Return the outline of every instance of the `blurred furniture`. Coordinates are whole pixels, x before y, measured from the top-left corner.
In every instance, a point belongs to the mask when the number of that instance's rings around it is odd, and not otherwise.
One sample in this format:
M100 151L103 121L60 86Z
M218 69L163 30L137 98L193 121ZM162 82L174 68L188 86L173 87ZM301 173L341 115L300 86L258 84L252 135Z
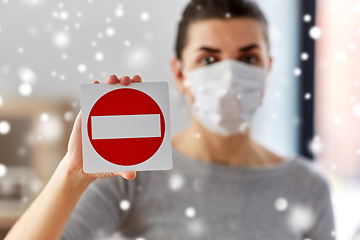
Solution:
M10 131L5 134L0 134L0 164L4 164L6 168L6 174L0 178L0 234L5 234L27 208L40 192L50 178L66 151L67 143L74 119L78 111L78 104L72 104L68 101L56 101L52 102L39 99L40 100L8 100L0 109L0 121L7 121L10 125Z

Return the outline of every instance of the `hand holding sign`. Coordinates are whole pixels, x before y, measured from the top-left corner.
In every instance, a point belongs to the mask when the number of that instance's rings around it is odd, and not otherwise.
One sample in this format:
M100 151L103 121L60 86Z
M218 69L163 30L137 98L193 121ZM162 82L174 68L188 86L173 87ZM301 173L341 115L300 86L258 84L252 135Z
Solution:
M83 172L83 160L82 147L81 124L81 114L79 113L75 121L73 129L70 138L68 146L68 150L64 159L63 160L69 171L80 176L82 178L90 178L94 179L99 178L105 178L113 176L121 176L126 179L131 180L136 177L136 171L111 172L101 173L95 173L91 174ZM120 84L125 86L136 82L143 82L140 76L136 75L131 79L127 76L120 77L119 80L116 75L111 75L104 83L111 84L116 84L120 83ZM98 81L94 81L93 84L98 84Z
M131 171L170 170L172 167L172 158L170 124L169 95L169 87L167 82L135 82L129 85L123 84L83 84L81 87L82 131L83 163L83 169L85 173L97 173ZM131 81L126 76L121 81Z

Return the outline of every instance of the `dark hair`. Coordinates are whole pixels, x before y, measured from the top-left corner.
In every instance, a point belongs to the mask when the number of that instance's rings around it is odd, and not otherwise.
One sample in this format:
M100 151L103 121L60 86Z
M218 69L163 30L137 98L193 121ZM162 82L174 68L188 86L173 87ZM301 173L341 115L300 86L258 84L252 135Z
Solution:
M222 19L238 18L245 17L252 18L259 21L262 24L264 35L269 48L268 24L266 19L263 13L257 4L257 3L252 0L192 0L187 6L184 11L182 15L181 21L179 23L175 49L177 58L182 59L182 52L187 42L187 34L190 24L198 20L213 19L211 18Z

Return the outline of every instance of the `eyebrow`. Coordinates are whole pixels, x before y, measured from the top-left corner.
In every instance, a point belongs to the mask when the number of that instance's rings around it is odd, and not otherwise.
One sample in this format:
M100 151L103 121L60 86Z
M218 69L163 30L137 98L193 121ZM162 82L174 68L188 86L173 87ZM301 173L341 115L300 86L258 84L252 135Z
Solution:
M253 49L256 48L260 49L259 45L257 44L252 44L250 45L239 49L239 52L245 52ZM219 53L222 52L218 49L216 49L208 47L201 47L197 50L200 51L205 51L213 53Z

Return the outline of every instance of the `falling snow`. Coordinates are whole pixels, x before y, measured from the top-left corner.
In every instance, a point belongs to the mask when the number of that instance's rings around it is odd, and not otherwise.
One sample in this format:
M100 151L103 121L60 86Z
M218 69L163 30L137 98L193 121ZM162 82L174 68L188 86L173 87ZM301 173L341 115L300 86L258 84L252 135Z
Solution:
M40 116L40 120L43 122L45 122L49 120L49 115L46 113L42 113Z
M98 61L102 61L104 58L104 54L101 52L97 52L95 55L95 59Z
M60 48L64 48L68 46L70 42L70 37L68 33L64 32L59 32L54 35L53 41L56 47Z
M5 135L9 133L11 129L11 127L9 123L10 122L4 121L0 121L0 134Z
M186 87L190 87L191 85L191 81L189 79L185 79L184 82L184 86Z
M61 20L65 20L68 19L68 13L66 11L62 11L61 13L60 11L59 17Z
M128 47L132 45L131 44L129 40L125 40L124 43L124 45Z
M321 140L319 136L315 136L311 141L309 145L309 150L314 154L318 154L322 151L323 147L322 141Z
M141 20L146 21L148 21L150 17L149 13L147 12L142 12L140 16Z
M78 72L82 73L86 72L87 68L85 64L79 64L77 68Z
M310 22L312 19L311 15L307 14L305 15L304 16L304 21L306 22Z
M354 112L355 116L360 117L360 104L356 104L358 105L355 105L353 109L353 114Z
M130 206L130 202L129 201L124 199L124 201L123 199L120 203L120 210L121 208L124 212L125 211L129 210Z
M124 15L124 11L122 5L119 5L117 9L115 11L115 15L118 17L122 17Z
M291 228L296 232L306 232L313 225L314 221L314 217L312 212L310 208L303 206L295 206L291 208L290 207L289 212L290 212L288 222L289 223Z
M30 182L30 189L36 194L37 194L42 190L44 186L44 182L43 182L39 179L37 178L33 178Z
M302 53L301 55L301 59L304 61L308 60L309 58L309 57L308 53Z
M0 178L5 176L7 172L7 168L4 164L0 163Z
M169 186L171 190L176 191L180 190L184 185L184 177L183 179L182 175L178 174L173 174L170 178L169 182Z
M115 32L114 28L109 27L109 28L106 29L106 32L107 36L111 37L114 36Z
M342 122L340 117L338 116L334 118L334 124L336 125L340 125L341 123Z
M187 209L186 207L185 214L188 218L191 218L195 217L196 214L196 210L192 207L188 207Z
M286 199L284 198L278 198L275 202L275 209L279 211L285 211L287 209L288 205L288 203Z
M33 83L35 82L37 77L36 76L35 72L31 69L27 67L23 67L19 69L18 74L19 78L24 82L29 83Z
M24 83L20 85L19 88L19 93L23 96L29 96L32 92L32 87L31 85L27 83Z
M51 119L47 113L44 113L46 114L41 116L41 118L42 122L39 124L38 129L39 133L44 140L51 142L55 142L59 140L63 133L63 126L60 119L56 116L52 116ZM42 120L44 119L45 121Z
M334 56L334 60L339 63L342 63L346 61L347 57L347 55L345 51L341 50L340 50L336 52L335 52Z
M302 72L300 68L296 68L295 70L294 68L294 75L296 76L300 76Z
M322 30L319 27L315 26L311 28L309 32L311 38L315 39L315 40L320 38L322 34Z
M73 113L70 111L69 111L65 113L64 116L65 121L69 121L67 122L73 121L75 117Z

